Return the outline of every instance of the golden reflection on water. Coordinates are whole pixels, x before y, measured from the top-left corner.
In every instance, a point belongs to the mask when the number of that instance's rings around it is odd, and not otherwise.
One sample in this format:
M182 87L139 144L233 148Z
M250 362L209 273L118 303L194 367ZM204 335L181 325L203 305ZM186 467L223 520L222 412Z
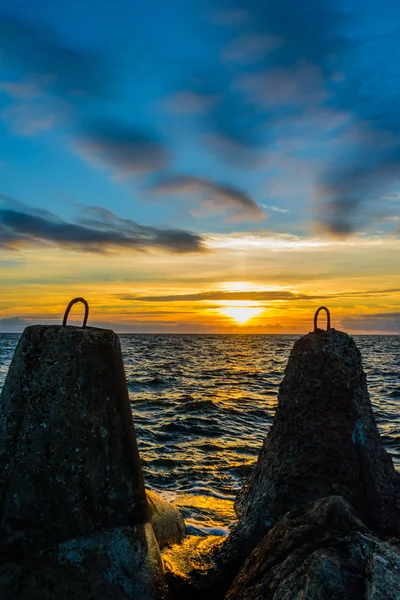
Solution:
M173 574L185 579L189 578L192 571L195 570L207 571L213 567L213 550L222 545L225 538L221 536L209 536L205 537L193 536L187 536L180 545L176 544L165 548L161 551L165 569Z
M221 511L235 519L235 515L233 505L233 501L206 495L186 495L178 498L175 502L175 506L183 507L188 506L210 510L213 512Z

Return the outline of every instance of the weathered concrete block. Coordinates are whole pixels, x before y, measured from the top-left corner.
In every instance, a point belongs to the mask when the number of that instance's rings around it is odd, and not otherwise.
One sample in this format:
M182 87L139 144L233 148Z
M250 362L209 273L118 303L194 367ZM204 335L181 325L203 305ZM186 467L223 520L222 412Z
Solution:
M66 541L36 553L30 557L0 565L0 600L88 600L167 600L168 591L163 574L163 570L158 547L152 527L149 523L130 527L121 527Z
M100 530L139 523L148 518L148 510L118 337L112 331L92 328L48 326L32 326L24 331L13 357L0 400L0 562L32 553L53 544Z
M344 333L331 329L327 332L310 333L296 342L291 353L280 389L277 411L270 431L260 452L255 471L239 494L236 507L240 521L233 535L253 545L287 512L324 496L342 495L354 508L368 526L382 536L397 535L400 531L400 476L395 470L391 458L385 450L375 422L359 351L352 339Z

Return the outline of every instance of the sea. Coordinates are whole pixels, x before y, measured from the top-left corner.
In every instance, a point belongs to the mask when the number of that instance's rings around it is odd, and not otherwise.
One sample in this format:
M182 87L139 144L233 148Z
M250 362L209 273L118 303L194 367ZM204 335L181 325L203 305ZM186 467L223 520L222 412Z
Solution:
M236 494L254 467L260 447L272 423L277 402L277 395L291 349L298 336L281 335L173 335L125 334L120 338L133 416L144 473L146 487L158 493L182 510L190 535L226 535L236 520L233 505ZM400 472L400 336L353 336L362 354L372 403L378 426L386 448L393 458L396 467ZM0 334L0 387L2 387L19 335Z

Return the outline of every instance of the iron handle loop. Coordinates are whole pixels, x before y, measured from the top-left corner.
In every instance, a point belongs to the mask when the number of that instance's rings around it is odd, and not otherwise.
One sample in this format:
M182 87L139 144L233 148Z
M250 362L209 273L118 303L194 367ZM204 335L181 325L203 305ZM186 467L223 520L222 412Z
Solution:
M71 309L74 304L81 302L84 304L85 308L85 312L82 327L85 328L87 323L89 311L89 307L87 302L84 298L78 297L70 301L65 312L62 325L64 328L67 324L68 316Z
M314 317L314 332L317 332L319 328L318 327L318 318L319 312L323 310L326 311L327 319L327 330L331 329L330 313L327 307L323 306L322 306L317 309L317 310Z

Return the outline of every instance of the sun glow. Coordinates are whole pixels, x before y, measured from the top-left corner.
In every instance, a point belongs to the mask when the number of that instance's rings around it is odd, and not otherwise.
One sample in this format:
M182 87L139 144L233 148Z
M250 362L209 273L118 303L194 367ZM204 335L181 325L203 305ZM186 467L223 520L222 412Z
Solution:
M249 321L253 318L257 316L262 312L263 312L263 308L258 307L254 306L243 306L229 305L231 306L226 306L220 309L220 311L223 315L227 316L233 320L240 325L243 325Z

